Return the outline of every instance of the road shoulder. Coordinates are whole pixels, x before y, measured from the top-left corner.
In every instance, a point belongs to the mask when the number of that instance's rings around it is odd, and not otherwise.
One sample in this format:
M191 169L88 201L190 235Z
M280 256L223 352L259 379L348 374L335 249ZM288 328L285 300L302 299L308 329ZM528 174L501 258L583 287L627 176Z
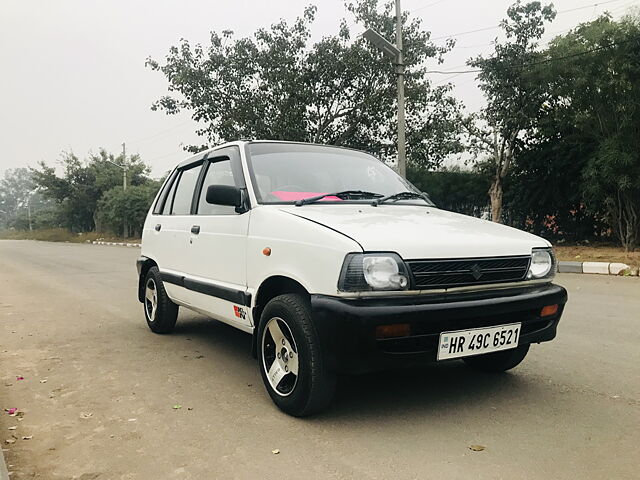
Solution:
M0 480L9 480L9 476L3 453L4 453L4 450L0 448Z

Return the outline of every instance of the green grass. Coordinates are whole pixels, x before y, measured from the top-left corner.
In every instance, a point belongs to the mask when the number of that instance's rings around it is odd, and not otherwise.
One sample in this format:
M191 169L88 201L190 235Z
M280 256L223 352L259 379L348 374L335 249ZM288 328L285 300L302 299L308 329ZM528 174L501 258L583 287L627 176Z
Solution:
M141 240L137 238L122 239L110 234L92 232L80 233L74 233L65 229L57 228L45 229L29 231L27 230L10 230L0 231L0 239L25 240L34 240L56 242L87 243L85 242L100 240L112 242L123 242L136 243Z

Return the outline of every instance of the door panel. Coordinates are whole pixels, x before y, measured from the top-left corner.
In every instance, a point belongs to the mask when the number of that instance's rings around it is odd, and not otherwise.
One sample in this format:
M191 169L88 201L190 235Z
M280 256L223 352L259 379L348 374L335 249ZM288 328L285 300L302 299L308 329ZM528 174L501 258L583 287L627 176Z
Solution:
M245 187L241 171L239 150L235 147L214 152L215 157L207 160L197 201L197 214L191 217L193 221L189 227L190 250L188 268L191 277L199 283L207 293L198 292L194 299L195 306L216 318L234 324L251 325L250 317L246 313L249 309L243 309L245 313L238 315L238 307L243 307L243 297L246 290L246 246L250 212L238 214L233 207L207 204L206 199L206 190L209 185L234 185L241 189Z
M189 262L190 230L194 217L191 213L192 201L202 167L202 163L182 169L177 180L177 186L173 188L174 192L170 194L164 210L157 223L162 226L157 233L161 239L162 249L157 261L161 272L169 274L174 277L179 278L189 273ZM170 297L177 302L185 304L191 304L192 300L189 290L166 279L164 283Z

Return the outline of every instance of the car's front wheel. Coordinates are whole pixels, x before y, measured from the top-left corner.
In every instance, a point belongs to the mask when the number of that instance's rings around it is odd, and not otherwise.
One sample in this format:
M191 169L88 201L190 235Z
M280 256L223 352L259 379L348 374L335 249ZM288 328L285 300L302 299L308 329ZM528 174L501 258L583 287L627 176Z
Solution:
M511 369L515 367L523 361L527 354L530 346L529 344L521 345L514 349L505 350L497 352L463 358L464 362L469 366L475 369L490 372L503 372Z
M285 413L299 417L316 413L327 407L332 400L335 389L335 373L328 369L317 332L312 322L309 301L298 294L285 294L274 298L266 305L262 314L258 334L258 360L263 381L268 392L274 403Z
M145 278L145 294L143 303L145 317L148 325L151 330L156 333L168 333L172 331L176 323L178 312L178 306L170 300L164 287L158 268L154 266L149 269Z

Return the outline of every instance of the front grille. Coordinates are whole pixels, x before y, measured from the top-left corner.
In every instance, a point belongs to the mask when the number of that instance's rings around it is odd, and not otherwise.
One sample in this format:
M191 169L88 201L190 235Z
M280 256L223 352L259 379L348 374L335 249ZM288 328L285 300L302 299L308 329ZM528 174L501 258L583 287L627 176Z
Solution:
M487 258L433 260L410 260L406 262L413 277L414 289L425 289L446 288L508 282L520 281L525 279L529 266L530 256L524 256L495 257Z

